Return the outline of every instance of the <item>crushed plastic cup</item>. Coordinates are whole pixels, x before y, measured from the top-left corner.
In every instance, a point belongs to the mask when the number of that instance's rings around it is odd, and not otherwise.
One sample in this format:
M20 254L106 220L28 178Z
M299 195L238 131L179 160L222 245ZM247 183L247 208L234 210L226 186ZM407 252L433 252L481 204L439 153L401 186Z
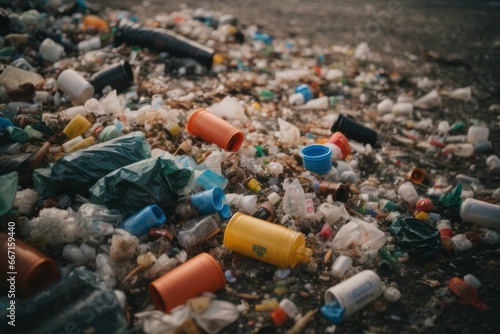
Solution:
M122 223L121 228L134 235L138 237L147 234L150 229L156 227L162 226L166 219L165 215L159 206L155 205L149 205L134 215L130 217Z
M173 269L154 281L150 283L148 290L157 309L164 312L169 313L177 306L184 304L188 299L196 297L200 295L204 292L215 292L223 288L227 282L218 262L212 256L207 253L201 253Z
M304 163L304 167L308 170L318 174L324 174L330 171L332 167L331 158L332 152L330 148L323 145L312 144L301 149L301 155Z

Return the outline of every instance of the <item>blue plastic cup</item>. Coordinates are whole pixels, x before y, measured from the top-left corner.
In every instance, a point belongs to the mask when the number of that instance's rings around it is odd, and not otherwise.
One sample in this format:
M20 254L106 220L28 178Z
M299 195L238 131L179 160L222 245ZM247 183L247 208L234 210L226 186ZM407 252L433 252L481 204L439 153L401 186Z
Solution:
M318 174L324 174L330 171L332 167L331 159L332 153L331 149L329 147L322 145L313 144L305 147L301 150L301 153L305 169Z
M202 215L210 214L215 213L222 209L223 204L224 192L220 188L216 187L209 190L202 191L195 194L191 196L191 203L198 211Z
M216 173L209 169L204 170L198 174L199 171L195 171L195 178L194 182L202 187L203 189L208 190L217 187L223 190L227 186L228 180L224 177Z
M162 209L158 206L153 204L146 207L123 222L120 227L128 232L133 235L139 237L148 233L151 228L162 226L165 221L166 221L166 217Z

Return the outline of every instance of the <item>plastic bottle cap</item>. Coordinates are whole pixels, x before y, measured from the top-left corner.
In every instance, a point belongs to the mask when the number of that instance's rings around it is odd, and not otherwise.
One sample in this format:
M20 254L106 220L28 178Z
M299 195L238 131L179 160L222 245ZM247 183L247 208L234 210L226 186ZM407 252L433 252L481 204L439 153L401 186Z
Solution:
M283 323L287 320L288 316L287 315L281 307L279 307L275 309L270 313L270 316L272 319L274 323L278 325Z
M267 197L268 199L271 204L276 205L281 199L281 198L276 192L272 192L267 195Z
M466 274L463 279L464 281L475 289L478 290L481 286L482 285L480 281L473 275L471 274Z

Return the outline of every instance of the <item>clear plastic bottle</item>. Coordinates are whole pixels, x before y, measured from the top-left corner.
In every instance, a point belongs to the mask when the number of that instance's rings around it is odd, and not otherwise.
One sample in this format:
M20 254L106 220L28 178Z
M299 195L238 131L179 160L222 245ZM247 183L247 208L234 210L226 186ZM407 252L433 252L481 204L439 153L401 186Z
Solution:
M177 235L177 239L180 245L186 249L206 240L220 231L218 222L219 218L218 214L212 214L202 217L198 217L188 220L181 230Z

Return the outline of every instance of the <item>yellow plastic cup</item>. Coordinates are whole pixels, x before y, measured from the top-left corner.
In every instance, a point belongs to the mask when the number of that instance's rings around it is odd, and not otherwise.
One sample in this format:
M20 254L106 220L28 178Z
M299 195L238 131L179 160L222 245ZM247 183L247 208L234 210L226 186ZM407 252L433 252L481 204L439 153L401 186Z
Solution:
M86 131L91 127L91 123L84 117L80 115L76 115L67 125L64 129L63 132L69 139L72 139L82 134Z
M275 224L250 216L238 212L233 215L226 228L224 235L224 243L225 247L233 251L249 257L275 265L282 268L293 268L299 262L306 263L310 261L312 254L312 250L305 247L305 239L303 234L292 230L280 225Z

